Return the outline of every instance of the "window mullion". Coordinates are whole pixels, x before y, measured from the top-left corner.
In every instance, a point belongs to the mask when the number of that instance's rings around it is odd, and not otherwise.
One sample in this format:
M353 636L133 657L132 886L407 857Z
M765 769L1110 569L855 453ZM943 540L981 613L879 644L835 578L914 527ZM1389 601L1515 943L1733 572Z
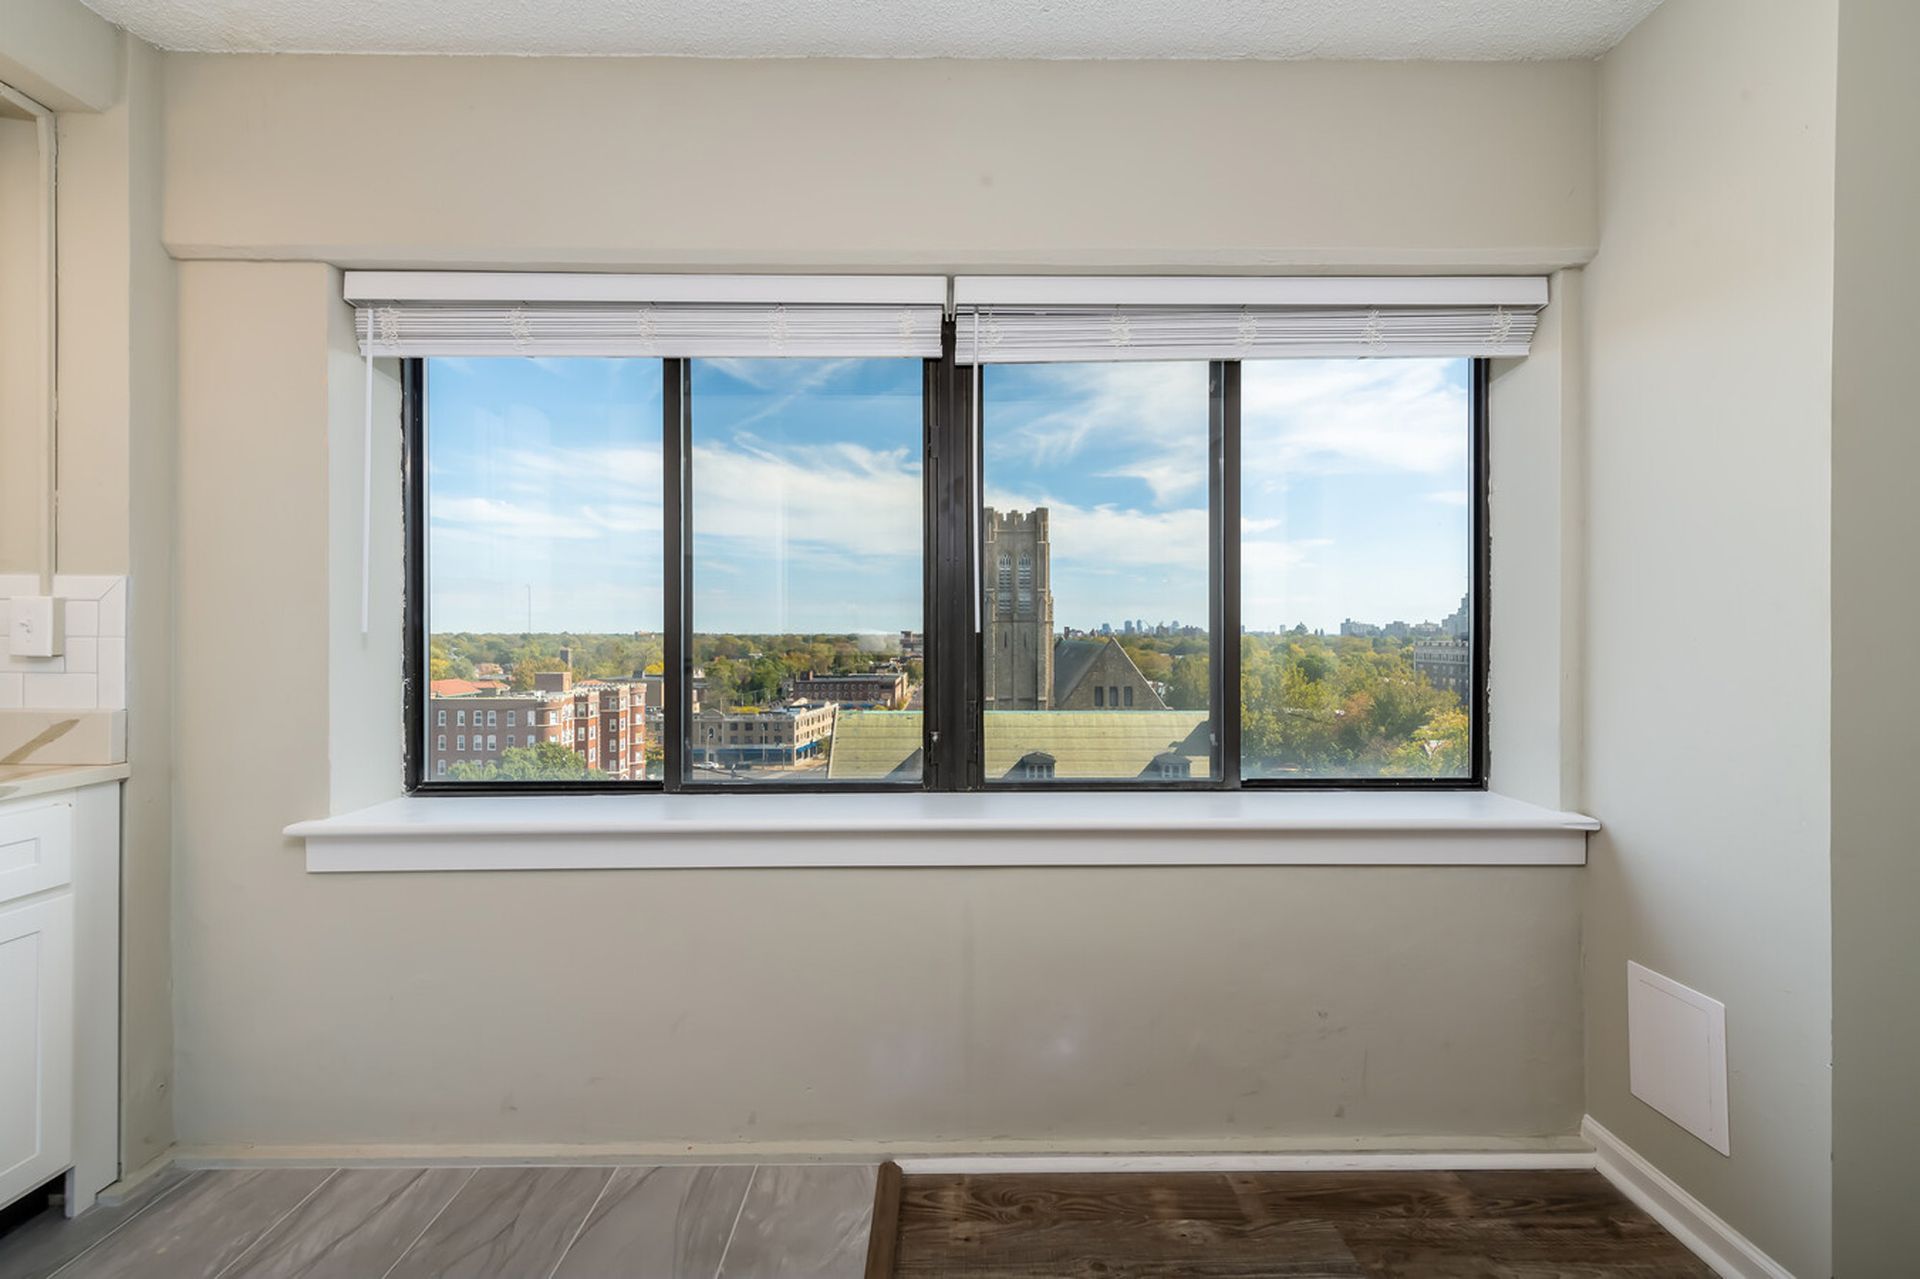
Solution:
M1241 739L1240 405L1240 362L1219 360L1210 367L1210 488L1211 564L1210 629L1211 633L1210 694L1213 729L1212 775L1220 787L1232 789L1240 785Z
M926 551L925 679L923 697L931 765L926 771L927 788L952 792L972 788L979 657L973 634L972 569L972 462L965 372L954 363L955 336L951 320L943 324L943 357L929 364L926 410L929 429L926 461L931 495Z
M689 436L688 360L667 359L663 369L663 588L664 594L663 687L665 699L662 722L664 752L663 783L667 791L680 791L685 783L689 753L688 736L691 729L692 645L687 628L690 621L691 566L690 561L692 516Z

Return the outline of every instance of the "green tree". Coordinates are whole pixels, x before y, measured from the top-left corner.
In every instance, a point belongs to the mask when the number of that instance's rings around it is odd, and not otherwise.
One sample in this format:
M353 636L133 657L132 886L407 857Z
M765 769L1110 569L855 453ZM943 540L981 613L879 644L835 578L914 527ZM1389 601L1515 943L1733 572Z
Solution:
M1204 653L1173 658L1168 685L1168 701L1170 706L1177 709L1207 709L1210 697L1210 660Z
M1442 710L1412 733L1412 738L1395 749L1384 771L1394 775L1448 777L1464 777L1471 772L1470 729L1467 713L1455 707Z
M543 741L534 746L514 748L503 751L499 760L482 763L463 761L449 768L449 778L460 781L593 780L605 775L587 766L585 759L559 742Z

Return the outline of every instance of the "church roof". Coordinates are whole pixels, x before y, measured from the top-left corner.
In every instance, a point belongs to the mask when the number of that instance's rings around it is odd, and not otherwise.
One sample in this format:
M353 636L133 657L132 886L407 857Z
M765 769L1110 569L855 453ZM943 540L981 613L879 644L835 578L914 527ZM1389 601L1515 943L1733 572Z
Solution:
M1060 638L1055 643L1053 658L1053 696L1055 703L1064 702L1085 676L1103 649L1111 640Z
M1004 778L1027 755L1038 752L1055 758L1057 779L1124 780L1143 776L1158 756L1171 750L1192 759L1193 778L1205 779L1209 773L1208 715L1200 710L989 711L985 711L985 775L990 780ZM897 775L918 758L922 732L920 711L843 711L837 723L829 757L828 776L830 780L878 780Z

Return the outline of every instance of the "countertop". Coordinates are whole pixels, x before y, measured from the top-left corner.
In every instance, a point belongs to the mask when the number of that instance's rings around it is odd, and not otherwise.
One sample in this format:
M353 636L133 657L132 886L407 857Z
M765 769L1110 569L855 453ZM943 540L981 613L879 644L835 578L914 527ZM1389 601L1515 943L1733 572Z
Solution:
M0 802L62 791L103 782L122 780L129 776L130 768L126 763L97 765L0 765Z

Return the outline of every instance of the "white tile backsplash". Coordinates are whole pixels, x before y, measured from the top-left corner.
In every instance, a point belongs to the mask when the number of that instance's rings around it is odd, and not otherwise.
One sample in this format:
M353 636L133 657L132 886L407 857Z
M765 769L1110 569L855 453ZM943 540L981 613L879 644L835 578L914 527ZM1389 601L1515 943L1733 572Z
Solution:
M98 691L98 675L90 672L81 674L71 673L31 673L23 675L23 706L29 709L89 709L97 707Z
M127 578L102 575L56 574L53 593L66 600L64 621L66 638L63 655L51 658L13 657L0 646L0 707L43 709L123 709L126 704L126 618ZM40 579L34 574L0 574L0 634L4 634L8 598L14 595L40 593Z
M122 578L98 599L99 621L99 634L103 637L125 637L126 628L128 583Z
M98 673L98 639L92 635L76 636L70 634L66 639L64 647L65 670L69 673Z
M53 579L53 594L69 599L99 600L114 586L121 583L124 579L112 576L68 574L56 574Z
M126 690L128 680L126 642L123 638L103 637L99 640L99 666L98 705L102 708L123 708L127 705Z

